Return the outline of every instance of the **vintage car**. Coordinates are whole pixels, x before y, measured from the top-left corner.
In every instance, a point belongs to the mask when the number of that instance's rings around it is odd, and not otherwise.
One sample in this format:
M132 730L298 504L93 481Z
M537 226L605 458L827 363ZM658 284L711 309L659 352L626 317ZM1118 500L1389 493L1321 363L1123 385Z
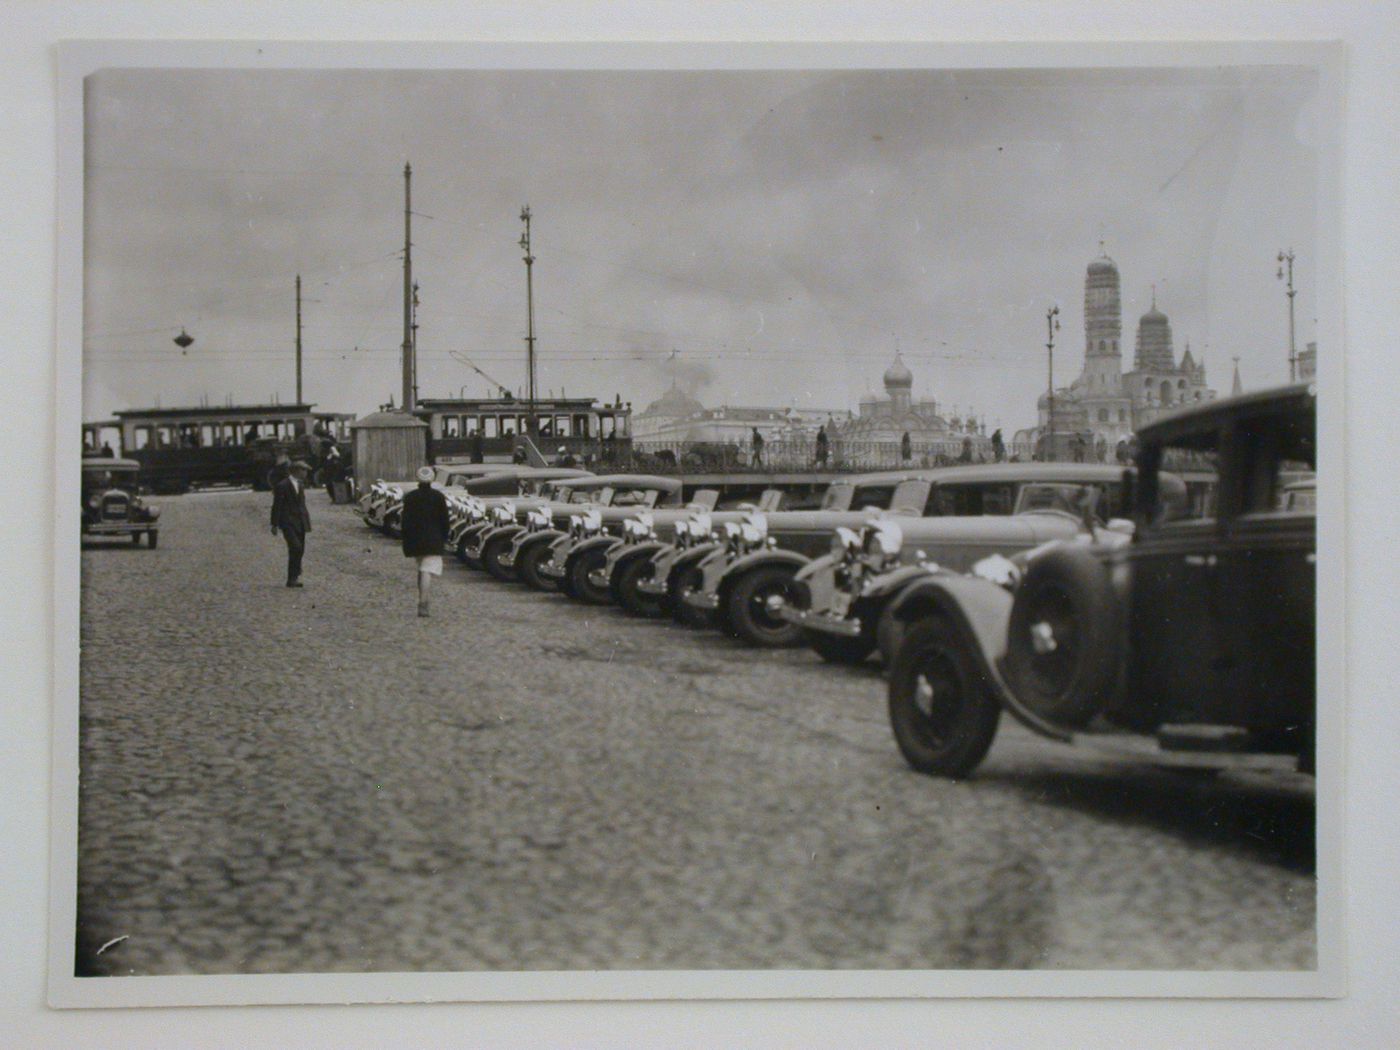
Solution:
M652 569L636 584L641 593L654 599L681 624L694 627L709 626L714 620L714 606L707 602L691 603L690 596L703 589L707 570L717 577L748 536L758 545L765 545L769 514L765 512L760 516L751 513L740 520L706 521L702 530L691 527L652 555ZM889 508L903 482L931 473L905 470L844 477L830 483L817 510L781 512L778 521L782 528L784 541L801 549L824 550L826 544L824 523L838 517L856 522L863 521L865 510ZM911 507L924 496L901 493L900 504Z
M837 527L859 528L867 514L809 512L756 519L749 531L731 529L724 545L699 564L700 582L685 598L690 606L712 612L720 629L750 644L761 646L786 646L801 641L801 628L782 616L788 601L788 589L797 571L809 561L829 552ZM1075 463L1002 463L939 468L908 473L891 498L890 513L907 518L1009 516L1015 509L1021 488L1032 481L1117 487L1121 473L1103 465Z
M84 536L130 536L132 543L138 545L144 534L151 549L157 546L160 508L145 502L139 493L140 464L134 460L106 457L84 458L81 464L81 531Z
M449 536L449 544L455 551L459 559L473 568L484 568L481 557L484 538L497 527L518 523L529 510L548 503L567 501L574 476L550 480L520 479L516 496L468 496L464 503L464 515L453 522Z
M597 587L606 587L609 597L626 611L637 616L658 617L666 612L663 598L640 589L652 578L658 554L674 547L684 549L700 537L709 538L715 526L723 527L726 522L740 522L747 511L775 512L782 508L787 493L780 489L766 489L756 502L743 502L725 509L714 509L701 499L684 509L649 512L623 524L621 538L607 546L603 565L587 577Z
M1168 766L1313 768L1315 713L1315 518L1313 512L1280 505L1287 473L1315 469L1315 390L1295 385L1184 409L1144 428L1138 435L1137 473L1131 495L1135 531L1129 543L1069 542L1046 545L1024 559L1024 568L990 558L970 575L930 574L903 592L892 613L905 627L890 673L888 704L894 737L907 763L925 773L961 778L976 769L992 742L1003 709L1043 736ZM1164 499L1163 472L1215 469L1215 500L1176 508Z
M571 519L593 512L588 520L591 527L596 517L597 529L601 531L603 510L642 510L682 506L682 482L677 478L639 474L614 474L571 479L556 490L557 499L524 507L514 505L509 508L495 507L495 523L479 538L482 564L491 575L502 580L521 579L541 589L550 589L539 569L549 556L551 545L571 530Z
M541 468L514 466L507 464L449 464L434 467L435 475L434 486L446 493L471 494L481 496L518 496L532 485L543 481L591 476L591 472L579 469L547 467ZM410 489L418 482L399 485L401 491L383 512L382 530L392 536L400 536L402 511L402 491Z
M838 528L830 552L799 568L780 615L803 630L803 639L826 661L848 663L860 662L877 649L888 665L900 633L890 611L904 589L930 573L964 573L988 554L1009 556L1053 540L1128 532L1133 528L1124 504L1121 466L1031 463L1018 466L1023 479L1014 515L973 517L958 516L895 520L873 519L860 529ZM1184 506L1187 489L1176 475L1162 475L1163 498Z

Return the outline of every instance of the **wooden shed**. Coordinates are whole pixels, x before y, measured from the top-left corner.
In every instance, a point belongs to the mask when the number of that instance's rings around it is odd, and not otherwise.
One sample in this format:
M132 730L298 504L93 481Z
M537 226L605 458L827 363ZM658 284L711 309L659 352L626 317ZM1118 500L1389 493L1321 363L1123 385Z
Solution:
M414 479L417 469L427 463L428 424L408 413L399 411L381 411L359 418L351 425L353 437L353 461L357 485L361 491L376 480L405 481Z

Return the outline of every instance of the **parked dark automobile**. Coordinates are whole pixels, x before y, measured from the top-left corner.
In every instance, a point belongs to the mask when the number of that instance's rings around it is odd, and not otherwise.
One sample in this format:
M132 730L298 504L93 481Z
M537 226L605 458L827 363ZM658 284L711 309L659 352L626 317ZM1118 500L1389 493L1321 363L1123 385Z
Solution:
M922 772L961 778L976 769L993 740L1002 709L1045 737L1171 765L1313 767L1315 714L1315 516L1311 509L1291 508L1283 498L1290 474L1315 470L1315 391L1297 385L1184 409L1141 430L1133 487L1134 534L1128 543L1059 542L1039 549L1009 572L930 575L901 594L893 615L906 627L889 675L889 711L896 743L908 763ZM1215 471L1214 499L1179 506L1164 498L1164 472Z
M157 546L160 508L146 502L140 494L140 464L134 460L118 458L97 457L84 459L81 465L81 531L84 536L129 536L133 544L139 544L144 534L151 549Z

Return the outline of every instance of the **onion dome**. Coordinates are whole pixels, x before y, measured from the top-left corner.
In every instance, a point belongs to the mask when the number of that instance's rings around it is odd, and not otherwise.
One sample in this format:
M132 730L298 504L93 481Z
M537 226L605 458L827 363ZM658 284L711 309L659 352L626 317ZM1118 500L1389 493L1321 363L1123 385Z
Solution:
M699 401L683 392L673 384L661 397L648 405L639 415L644 416L661 416L682 419L704 412L704 407Z
M1091 261L1088 267L1088 272L1091 275L1102 274L1112 274L1116 276L1119 273L1115 262L1105 254Z
M913 379L912 373L902 361L902 357L898 352L894 361L884 374L883 379L884 385L887 391L895 389L912 389Z

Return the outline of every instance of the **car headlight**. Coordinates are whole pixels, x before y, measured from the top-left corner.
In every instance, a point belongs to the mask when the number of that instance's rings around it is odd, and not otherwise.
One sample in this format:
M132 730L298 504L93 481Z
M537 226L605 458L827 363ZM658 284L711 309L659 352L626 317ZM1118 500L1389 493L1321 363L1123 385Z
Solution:
M850 528L839 526L832 538L831 549L832 554L841 557L853 555L861 550L861 539L859 534Z
M865 529L864 549L866 553L885 559L896 558L902 549L903 537L902 528L892 520L882 519L871 522Z
M711 515L707 512L692 515L689 524L689 531L693 541L700 542L711 535L713 527Z
M1008 590L1014 590L1021 577L1021 568L1009 558L999 554L993 554L976 562L970 571L973 575L989 581Z
M583 531L589 534L600 531L602 527L601 513L597 510L589 510L581 516L582 520L580 524Z
M760 542L768 536L768 520L766 514L759 512L752 512L745 515L746 536L753 536L756 542Z
M688 522L682 519L675 522L675 535L677 543L684 545L688 541L690 530L690 526Z

